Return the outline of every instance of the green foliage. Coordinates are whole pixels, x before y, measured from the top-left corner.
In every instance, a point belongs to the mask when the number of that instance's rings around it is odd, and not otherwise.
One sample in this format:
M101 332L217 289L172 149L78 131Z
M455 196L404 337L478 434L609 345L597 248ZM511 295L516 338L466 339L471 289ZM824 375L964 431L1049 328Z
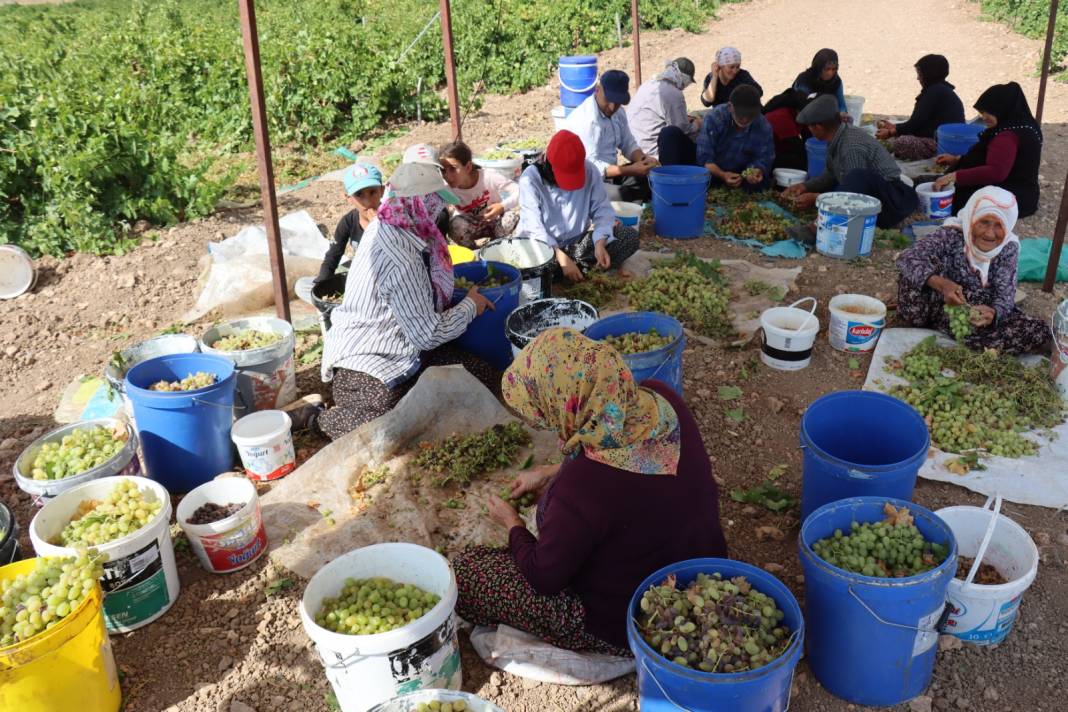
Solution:
M1045 39L1051 5L1050 0L981 0L982 11L992 18L1010 25L1014 30L1028 37ZM1058 9L1051 60L1051 73L1061 72L1068 69L1068 3L1061 2Z

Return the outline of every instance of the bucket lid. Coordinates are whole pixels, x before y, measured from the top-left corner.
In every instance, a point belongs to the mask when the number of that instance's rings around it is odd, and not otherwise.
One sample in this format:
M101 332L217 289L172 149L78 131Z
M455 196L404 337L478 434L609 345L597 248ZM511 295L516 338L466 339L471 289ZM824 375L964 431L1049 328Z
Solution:
M15 298L31 289L36 280L36 272L32 261L27 253L16 245L6 244L0 246L0 298L5 299Z
M881 200L864 194L841 191L822 193L817 200L817 206L820 210L852 216L869 215L878 214L881 210Z

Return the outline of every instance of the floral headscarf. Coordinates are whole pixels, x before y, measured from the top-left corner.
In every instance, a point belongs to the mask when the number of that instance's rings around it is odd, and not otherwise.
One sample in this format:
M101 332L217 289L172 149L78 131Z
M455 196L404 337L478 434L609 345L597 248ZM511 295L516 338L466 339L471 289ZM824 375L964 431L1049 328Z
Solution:
M502 394L507 404L534 426L558 432L564 454L577 455L581 450L590 459L622 470L649 475L677 475L681 446L681 433L677 414L667 400L651 390L637 386L630 371L617 351L606 343L589 339L573 329L553 328L541 333L523 350L505 373L502 382Z
M430 258L429 263L430 277L434 293L436 311L442 312L449 306L452 297L454 282L452 261L448 251L447 241L438 228L435 219L445 205L445 201L435 193L412 197L399 197L394 194L392 184L387 189L387 196L379 208L376 216L380 222L414 233L427 244Z

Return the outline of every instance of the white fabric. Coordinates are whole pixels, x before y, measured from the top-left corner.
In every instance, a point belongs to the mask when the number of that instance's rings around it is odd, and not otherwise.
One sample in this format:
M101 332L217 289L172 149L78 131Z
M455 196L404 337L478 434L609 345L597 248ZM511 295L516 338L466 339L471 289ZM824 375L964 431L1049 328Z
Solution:
M733 47L723 47L716 52L716 63L721 66L725 66L733 64L741 64L741 56L740 51Z
M526 167L520 179L520 220L515 234L534 238L555 246L564 246L583 236L593 223L593 241L612 240L615 220L615 213L607 196L601 176L595 166L587 159L585 185L580 189L569 191L545 183L535 166Z
M678 69L670 70L641 86L626 109L627 117L632 133L638 145L647 156L658 157L658 136L665 126L675 126L694 139L697 133L697 124L690 121L687 113L685 96L674 80L663 79L664 75L672 71L679 77L686 77Z
M565 119L564 128L576 134L581 140L586 151L586 158L595 165L599 173L603 177L607 168L617 164L617 152L622 152L625 158L630 159L634 152L640 148L630 129L626 112L622 108L610 117L605 116L597 103L595 95L590 95Z
M471 188L450 188L451 192L461 201L455 207L456 212L472 214L479 214L492 204L501 203L505 210L511 210L519 205L519 189L516 182L508 179L498 173L482 168L478 168L478 180Z
M668 82L677 88L681 90L693 83L693 79L680 70L674 60L670 61L665 64L665 70L656 76L655 80Z
M635 672L635 658L587 652L578 652L555 647L528 633L505 625L495 627L478 626L471 632L470 639L473 647L486 664L518 676L551 684L566 685L590 685L602 683Z
M1018 217L1018 206L1014 195L1009 191L993 186L987 186L974 193L956 217L947 218L942 224L960 228L964 235L966 256L970 264L980 275L982 285L987 286L989 268L992 261L1011 243L1019 244L1019 237L1012 232ZM1000 244L992 250L984 252L974 245L971 234L972 225L984 216L992 216L998 218L1003 225L1006 235Z

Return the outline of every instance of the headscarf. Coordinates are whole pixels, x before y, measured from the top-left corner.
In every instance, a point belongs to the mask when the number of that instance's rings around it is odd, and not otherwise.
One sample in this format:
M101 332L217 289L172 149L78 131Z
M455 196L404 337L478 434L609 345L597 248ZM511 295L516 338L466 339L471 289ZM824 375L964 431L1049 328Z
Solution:
M809 68L799 74L794 83L807 87L810 93L821 94L837 94L838 89L842 82L841 78L837 73L831 81L826 81L821 78L821 73L828 64L839 65L839 59L836 51L825 47L816 53Z
M733 47L723 47L716 52L715 59L716 63L720 66L725 66L733 64L740 64L742 58L739 50Z
M993 85L981 94L974 105L977 110L994 115L997 119L997 125L980 133L979 138L980 142L988 142L1004 130L1021 130L1033 132L1041 144L1042 140L1041 128L1031 112L1025 96L1019 84L1015 82L1009 82L1005 84Z
M921 85L924 88L945 81L948 76L949 70L949 65L948 60L945 56L936 54L929 54L922 57L916 62L914 66L919 72Z
M436 225L436 217L445 206L445 201L435 193L412 197L397 197L391 184L387 186L388 197L384 199L377 212L379 222L413 233L427 244L429 256L429 272L434 294L436 312L443 312L451 302L454 281L452 263L446 240Z
M667 81L677 88L682 90L695 81L679 68L677 61L672 60L665 63L665 70L654 78L659 81Z
M619 353L607 343L589 339L573 329L553 328L541 333L522 351L505 373L502 380L502 394L506 403L522 417L536 427L555 431L560 438L562 452L571 456L584 452L589 459L626 471L652 475L676 475L681 449L681 435L678 416L668 401L653 391L638 386Z
M961 229L964 236L966 257L969 263L980 275L981 284L986 287L990 263L1011 243L1019 244L1019 237L1012 232L1018 217L1018 208L1016 198L1011 192L995 186L987 186L975 192L960 211L956 217L946 219L943 224ZM973 224L985 216L993 216L999 219L1005 229L1005 237L997 247L985 252L978 249L973 242L971 232Z

